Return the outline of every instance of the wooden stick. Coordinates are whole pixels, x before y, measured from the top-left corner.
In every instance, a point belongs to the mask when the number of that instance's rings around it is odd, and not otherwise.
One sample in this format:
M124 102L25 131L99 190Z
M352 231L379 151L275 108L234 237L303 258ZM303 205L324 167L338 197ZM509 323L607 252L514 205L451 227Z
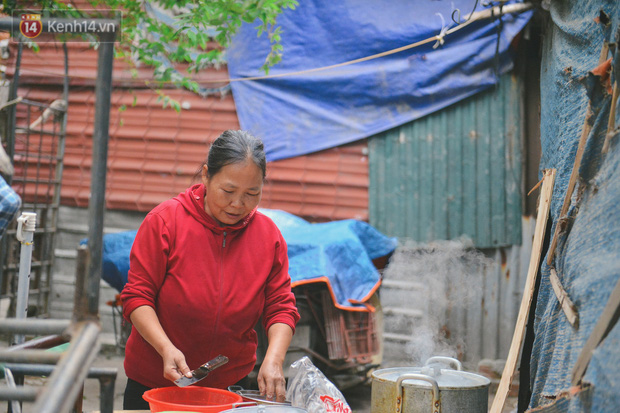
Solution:
M572 373L572 385L577 386L581 381L588 367L593 352L615 326L620 316L620 280L618 280L598 321L592 331L579 356Z
M592 115L590 103L588 106L587 112L577 150L573 167L562 207L556 224L552 242L551 242L547 259L547 265L552 266L558 241L559 235L563 228L560 221L566 216L571 203L572 194L576 185L578 175L588 136L591 130L589 119Z
M533 297L538 271L542 254L542 250L555 178L556 169L545 170L543 183L539 203L531 255L524 292L511 345L498 389L491 407L490 413L500 413L503 409L511 384L514 379L518 357L521 349L525 331L526 324Z
M570 205L572 196L576 183L585 147L591 128L589 120L592 115L591 101L588 104L586 115L581 136L579 141L578 148L575 159L564 200L555 228L553 238L551 242L547 259L547 264L552 267L559 236L562 231L563 227L561 224L562 219L566 216ZM609 51L609 46L607 42L604 42L599 58L599 65L601 65L607 58Z
M531 195L535 190L541 186L544 180L544 177L536 184L532 188L527 194L527 196Z
M611 138L614 134L615 129L616 103L618 99L619 95L618 81L615 81L612 96L612 100L610 110L610 114L608 122L608 128L605 139L602 149L602 153L607 153L609 148ZM616 79L620 74L620 73L616 73Z
M550 281L555 294L569 322L574 328L578 328L579 318L578 312L577 308L570 298L567 292L563 287L555 269L556 268L550 268Z

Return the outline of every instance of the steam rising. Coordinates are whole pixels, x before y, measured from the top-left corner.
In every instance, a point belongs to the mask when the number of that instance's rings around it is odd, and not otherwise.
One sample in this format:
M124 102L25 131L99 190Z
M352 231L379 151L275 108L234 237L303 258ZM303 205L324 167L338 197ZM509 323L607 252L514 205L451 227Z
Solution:
M384 273L384 284L381 295L382 304L385 314L384 329L387 337L392 333L398 334L398 339L389 338L385 341L394 341L394 344L386 344L383 365L422 365L429 357L441 355L464 359L467 322L473 316L481 316L472 312L481 311L484 269L492 262L479 251L473 248L472 242L467 239L453 241L442 241L424 244L407 241L398 247ZM404 347L406 352L402 355L403 343L405 339Z

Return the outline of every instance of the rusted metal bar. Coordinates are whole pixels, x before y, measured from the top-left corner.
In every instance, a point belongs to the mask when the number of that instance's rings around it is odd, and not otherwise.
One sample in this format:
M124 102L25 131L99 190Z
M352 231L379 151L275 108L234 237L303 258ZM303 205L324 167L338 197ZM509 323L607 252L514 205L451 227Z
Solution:
M9 347L7 351L14 351L32 349L47 349L55 347L69 342L68 336L56 335L51 335L30 340L22 344Z
M76 269L75 294L74 296L73 319L75 321L80 321L85 319L88 312L88 297L86 289L86 281L89 258L89 248L85 245L81 245L77 248Z

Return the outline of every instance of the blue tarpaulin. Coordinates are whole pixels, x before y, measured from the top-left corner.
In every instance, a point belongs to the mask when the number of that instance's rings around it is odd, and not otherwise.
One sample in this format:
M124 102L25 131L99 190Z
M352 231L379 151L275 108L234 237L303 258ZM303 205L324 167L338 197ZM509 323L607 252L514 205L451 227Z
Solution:
M434 49L436 41L388 56L327 70L261 80L233 81L231 85L241 126L263 139L269 161L292 157L334 147L368 137L432 113L494 85L498 79L495 69L504 74L513 67L509 49L510 43L530 19L531 11L518 15L502 15L498 56L496 60L499 18L476 21L445 37L445 43ZM282 29L283 60L270 70L270 76L333 65L391 50L437 36L441 31L456 26L451 16L459 8L461 21L472 11L474 2L469 0L446 0L424 1L397 0L386 2L371 0L346 1L304 0L293 10L286 10L276 21ZM269 43L265 35L257 38L255 24L245 24L226 53L230 78L246 78L265 74L260 70L269 51ZM478 3L477 12L485 8Z
M347 220L313 224L284 211L260 209L276 223L287 243L289 260L289 271L293 286L309 283L323 282L327 284L337 307L348 310L365 309L360 303L366 301L378 287L380 283L380 275L371 260L391 254L397 246L397 240L385 236L365 222L354 220ZM102 279L120 292L127 281L130 250L136 235L137 231L119 232L103 236L103 266Z
M620 411L620 325L616 324L594 352L582 382L591 385L578 391L571 391L571 374L583 347L599 319L612 291L620 279L620 134L618 129L609 133L611 145L608 153L602 153L602 146L607 134L611 99L610 66L603 66L596 76L591 71L598 67L604 42L618 42L617 31L620 26L620 4L615 0L593 0L585 1L557 0L550 3L550 26L545 34L541 78L541 138L542 150L541 169L556 168L557 174L551 208L554 229L557 224L589 107L592 115L588 122L592 128L588 136L577 185L571 204L566 230L559 240L554 263L560 281L578 310L579 324L573 328L563 312L549 281L550 268L544 260L534 326L535 338L531 359L532 395L530 406L539 408L543 411L581 412L585 411L604 412ZM618 76L620 54L616 47L611 81ZM620 120L615 112L616 126Z

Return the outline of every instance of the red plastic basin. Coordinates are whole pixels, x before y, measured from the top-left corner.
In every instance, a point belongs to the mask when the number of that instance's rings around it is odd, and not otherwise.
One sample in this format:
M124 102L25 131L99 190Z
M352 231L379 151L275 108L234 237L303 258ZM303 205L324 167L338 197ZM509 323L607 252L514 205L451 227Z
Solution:
M242 397L235 393L226 390L211 388L193 386L185 387L178 387L169 387L153 389L144 393L143 397L149 404L151 412L175 411L202 412L212 413L224 411L232 408L234 403L238 403L242 402Z

